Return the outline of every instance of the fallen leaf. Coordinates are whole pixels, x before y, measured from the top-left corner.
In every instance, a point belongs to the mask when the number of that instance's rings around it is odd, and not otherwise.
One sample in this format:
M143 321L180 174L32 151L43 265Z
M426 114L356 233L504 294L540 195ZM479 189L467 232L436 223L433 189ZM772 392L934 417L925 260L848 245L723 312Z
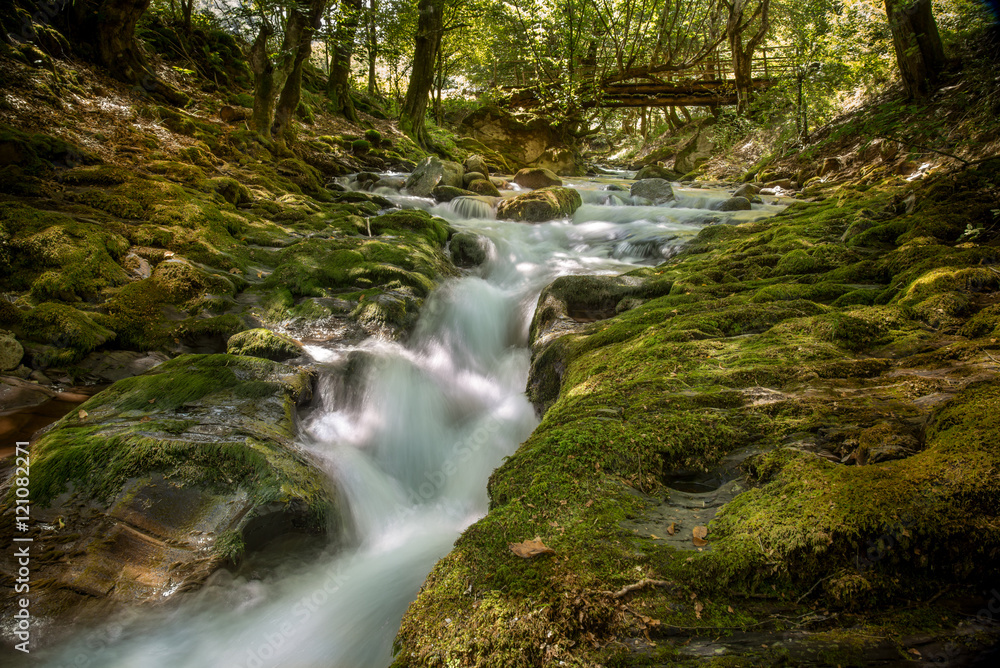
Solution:
M592 498L591 500L589 500L583 505L588 508L592 506L593 502Z
M671 524L667 527L666 531L668 535L673 536L676 532L677 528L676 526L676 522L671 522Z
M654 534L650 534L651 539L660 540L660 538Z
M534 540L527 540L520 543L510 543L508 546L511 551L521 558L530 558L541 555L550 554L555 554L554 550L544 545L541 540L537 535Z
M699 601L695 603L694 608L697 619L701 619L701 613L704 609L704 605Z
M142 416L144 417L140 418L140 422L147 422L151 421L151 418L148 416Z
M732 606L727 606L727 612L731 614L735 613L734 612L734 608L733 610Z
M154 398L148 401L149 404L155 403L156 399Z
M700 547L706 546L708 542L705 538L708 534L708 529L704 526L695 526L692 530L693 542L695 546Z
M78 416L80 420L85 420L87 419L88 415L87 411L81 409L78 413Z

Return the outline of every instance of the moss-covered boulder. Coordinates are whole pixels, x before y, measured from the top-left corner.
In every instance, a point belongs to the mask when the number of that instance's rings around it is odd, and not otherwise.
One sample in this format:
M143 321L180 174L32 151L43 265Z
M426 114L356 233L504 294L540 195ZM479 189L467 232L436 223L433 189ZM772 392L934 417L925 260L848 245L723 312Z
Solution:
M491 174L485 157L479 154L474 154L465 159L464 166L466 173L478 173L484 175L485 178L489 178Z
M441 202L449 202L458 197L469 196L473 196L477 194L467 189L443 185L438 185L432 189L431 194L436 201Z
M0 330L0 371L6 371L14 369L18 367L23 357L24 352L23 348L11 332Z
M453 261L458 267L470 268L482 265L488 259L491 246L490 240L484 236L469 232L462 232L453 236L449 243L449 250Z
M514 183L524 188L537 189L563 185L562 179L549 169L545 168L523 168L516 173L513 178Z
M678 181L682 174L658 164L651 164L643 167L638 171L635 177L636 181L653 178L662 179L669 181Z
M258 328L240 332L229 338L227 345L227 353L233 355L240 355L263 358L278 362L283 362L287 360L302 356L304 352L302 344L288 336L263 328Z
M87 353L115 338L115 332L95 322L94 315L64 304L48 302L39 305L24 315L22 329L30 339L53 346L67 352L68 357L60 362L75 361Z
M406 190L412 195L419 197L428 197L436 186L440 184L460 188L464 184L460 182L456 184L452 183L441 183L445 173L445 166L441 160L435 156L428 156L419 162L405 183Z
M518 195L512 198L502 200L497 208L497 218L525 222L537 223L571 216L582 204L582 198L578 191L570 188L560 187L549 187Z
M748 211L752 209L751 203L748 198L740 196L735 196L721 202L719 206L719 210L724 212L741 211Z
M296 443L295 407L311 397L313 378L308 371L257 358L222 355L186 355L167 362L145 374L117 382L62 419L32 446L32 525L26 536L33 538L33 613L65 621L124 604L158 603L175 593L198 587L216 568L280 537L297 534L318 537L335 534L341 522L337 496L328 479ZM3 498L4 513L11 512L12 494ZM9 533L3 548L11 549Z
M490 181L485 179L475 179L468 185L468 189L475 194L486 196L500 197L499 189Z

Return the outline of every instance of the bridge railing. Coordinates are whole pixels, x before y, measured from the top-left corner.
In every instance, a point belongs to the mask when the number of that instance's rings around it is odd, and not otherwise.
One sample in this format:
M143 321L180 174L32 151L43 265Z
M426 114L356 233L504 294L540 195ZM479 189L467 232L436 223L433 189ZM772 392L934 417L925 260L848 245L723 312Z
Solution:
M795 76L797 66L796 47L780 45L760 47L755 51L751 65L752 78L761 79L791 78ZM693 68L674 72L660 72L655 75L657 79L664 81L684 81L699 80L730 81L735 79L731 53L728 49L721 47ZM524 60L510 60L497 63L497 84L503 87L513 87L524 86L537 81L534 63ZM605 66L574 66L574 73L584 79L594 75L601 76L612 76L617 72L612 62ZM553 78L547 83L555 83Z

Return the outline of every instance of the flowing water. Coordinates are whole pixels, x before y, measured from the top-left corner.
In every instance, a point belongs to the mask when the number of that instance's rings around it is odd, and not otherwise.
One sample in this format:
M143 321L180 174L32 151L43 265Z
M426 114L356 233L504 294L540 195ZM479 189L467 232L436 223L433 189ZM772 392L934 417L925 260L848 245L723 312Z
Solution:
M540 289L558 276L575 273L615 273L662 261L707 223L751 219L773 213L775 206L755 206L756 211L731 214L712 211L727 195L722 191L680 191L679 200L669 207L634 206L626 191L609 190L607 181L574 181L585 202L572 219L533 225L492 220L490 209L461 199L446 204L395 195L400 205L424 208L449 220L456 229L476 232L491 240L489 260L479 270L445 284L428 299L414 334L405 345L373 340L351 347L328 344L306 347L321 372L320 403L304 420L304 445L321 460L350 512L342 541L319 551L292 541L270 549L271 561L257 569L253 559L235 575L218 572L202 590L159 612L136 613L91 630L45 656L47 665L159 668L196 667L382 668L391 662L391 646L401 618L435 561L446 554L461 531L487 511L486 483L491 472L526 439L538 422L524 392L529 367L528 328Z

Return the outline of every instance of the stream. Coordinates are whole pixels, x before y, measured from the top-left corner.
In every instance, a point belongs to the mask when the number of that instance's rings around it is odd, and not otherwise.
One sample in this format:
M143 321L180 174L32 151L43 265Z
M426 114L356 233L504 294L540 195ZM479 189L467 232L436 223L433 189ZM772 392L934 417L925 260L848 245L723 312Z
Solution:
M730 195L723 190L677 188L678 200L667 206L634 206L622 178L570 180L585 202L572 218L533 225L493 220L491 211L479 202L459 199L446 204L384 192L403 207L423 208L448 220L457 230L476 232L492 242L489 257L484 266L445 283L427 300L414 333L405 344L373 340L349 347L332 342L306 347L320 371L319 401L303 418L303 443L324 465L351 517L339 543L318 548L290 540L249 559L236 573L217 572L202 589L156 611L133 611L81 633L61 646L42 653L45 665L160 668L195 667L384 668L392 661L392 643L401 618L434 563L448 552L461 531L487 512L487 477L534 429L538 421L524 393L529 368L528 329L540 290L558 276L570 274L618 273L661 262L708 223L739 222L773 214L781 205L754 205L754 211L723 213L710 209ZM626 191L608 190L609 184L624 184Z

